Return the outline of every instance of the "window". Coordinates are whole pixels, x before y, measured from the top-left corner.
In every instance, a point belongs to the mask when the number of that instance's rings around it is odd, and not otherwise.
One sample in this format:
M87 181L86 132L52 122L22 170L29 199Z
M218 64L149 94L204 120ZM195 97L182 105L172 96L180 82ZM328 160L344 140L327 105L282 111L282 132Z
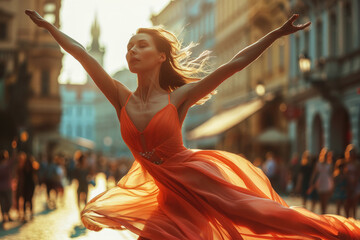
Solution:
M72 135L72 128L70 124L68 124L67 127L66 136L67 136L71 137Z
M5 62L2 62L1 60L0 65L0 82L5 76L5 71L6 73L5 69L6 71L6 66Z
M0 21L0 41L4 41L7 40L8 25L7 22L2 21L1 23Z
M50 71L48 70L43 70L41 74L41 95L44 96L48 96L50 92Z
M82 114L82 107L80 106L78 106L77 111L78 116L81 116Z
M91 125L87 125L86 130L86 137L89 139L93 138L92 137L92 129Z
M337 43L337 34L336 30L337 26L337 21L336 16L333 12L330 16L330 49L329 49L331 57L336 55Z
M344 17L345 17L344 21L345 27L344 25L345 33L345 39L344 44L345 42L344 50L345 48L345 53L349 53L351 51L353 42L352 41L352 26L353 28L352 19L352 13L351 4L348 2L347 2L344 7L344 12L345 10Z
M300 54L300 39L299 35L296 35L295 38L295 55L296 61L295 59L296 63L296 70L297 76L300 72L298 61Z
M321 58L323 55L322 48L323 50L323 38L322 40L323 34L323 25L321 21L318 21L316 27L316 55L317 59Z
M307 54L309 53L310 46L308 45L310 45L310 41L309 30L307 29L305 29L304 36L304 49Z
M77 127L77 136L80 137L82 136L82 127L83 126L79 125Z

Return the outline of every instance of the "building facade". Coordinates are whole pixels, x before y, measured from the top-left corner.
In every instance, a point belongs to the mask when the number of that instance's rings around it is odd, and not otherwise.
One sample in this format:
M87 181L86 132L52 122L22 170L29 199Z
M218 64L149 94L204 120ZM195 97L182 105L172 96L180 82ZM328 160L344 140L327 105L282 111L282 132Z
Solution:
M7 149L13 139L18 140L18 145L23 150L38 155L46 151L56 144L57 131L60 120L61 108L58 79L62 65L62 54L58 45L48 32L32 23L24 13L25 9L37 9L39 14L58 27L60 22L59 15L61 0L11 0L0 2L0 103L2 133L1 146Z
M325 147L334 152L335 157L343 156L346 144L354 144L356 148L360 150L360 38L360 4L358 0L332 1L299 1L291 0L291 10L301 13L303 22L310 20L312 24L310 31L300 32L291 37L290 75L288 96L289 102L293 109L300 109L301 115L291 121L289 128L292 138L293 151L301 152L307 149L314 155L318 155L321 148ZM304 56L311 61L311 69L307 72L302 72L299 63L299 56Z
M283 103L282 99L287 89L289 48L288 37L284 37L278 40L248 67L235 74L220 85L212 105L215 116L189 133L189 137L197 139L218 136L219 140L216 148L243 154L250 159L257 157L263 157L267 151L272 151L283 158L289 156L286 150L287 140L287 120L280 107ZM229 61L242 49L258 40L272 30L280 26L288 19L289 2L285 0L271 1L251 1L217 0L215 7L215 43L214 50L216 58L216 65L219 66ZM261 88L262 92L255 93Z

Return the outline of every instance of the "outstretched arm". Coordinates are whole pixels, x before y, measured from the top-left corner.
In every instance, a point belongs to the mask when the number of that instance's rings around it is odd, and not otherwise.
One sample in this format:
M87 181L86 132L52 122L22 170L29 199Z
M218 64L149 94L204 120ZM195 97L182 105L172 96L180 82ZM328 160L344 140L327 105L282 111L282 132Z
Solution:
M181 96L185 105L189 107L208 94L218 87L222 82L237 72L244 68L256 59L277 39L283 36L296 32L305 28L309 26L310 22L303 24L294 26L293 23L298 17L300 15L294 14L284 25L272 31L253 44L247 47L242 50L237 54L227 63L221 66L211 74L199 81L184 85L179 90Z
M94 81L99 88L115 108L120 107L119 97L122 93L125 97L129 91L124 85L117 81L111 78L104 70L101 66L93 57L89 55L84 47L79 43L62 32L53 25L41 17L37 12L30 10L26 10L25 12L37 26L44 28L49 31L49 32L62 48L80 62L86 71Z

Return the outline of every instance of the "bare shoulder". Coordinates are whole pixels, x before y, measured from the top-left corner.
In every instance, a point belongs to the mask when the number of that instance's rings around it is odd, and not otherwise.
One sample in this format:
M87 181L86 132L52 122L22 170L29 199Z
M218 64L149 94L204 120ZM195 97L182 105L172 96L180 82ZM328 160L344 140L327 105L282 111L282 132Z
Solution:
M119 100L120 108L124 105L128 97L131 92L131 90L127 88L124 84L119 81L115 79L113 79L115 83L116 88L117 88Z
M171 101L178 109L182 104L183 106L186 102L188 96L189 90L193 87L196 82L192 82L184 85L174 90L171 94Z

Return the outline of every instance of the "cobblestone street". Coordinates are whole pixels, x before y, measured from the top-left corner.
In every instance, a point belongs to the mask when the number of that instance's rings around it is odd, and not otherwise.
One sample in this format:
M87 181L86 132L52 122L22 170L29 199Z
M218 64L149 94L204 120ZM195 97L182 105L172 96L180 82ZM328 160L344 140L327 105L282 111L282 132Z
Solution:
M135 235L128 231L119 231L107 229L104 229L99 232L95 232L87 230L81 225L78 208L76 202L76 187L74 183L66 188L64 198L64 202L62 205L58 200L58 208L54 210L50 210L46 208L46 192L44 188L38 188L36 191L36 196L34 199L34 210L35 214L34 219L23 224L17 221L11 222L5 224L5 230L0 230L0 240L57 240L74 239L78 240L99 239L105 240L109 239L126 240L138 239ZM95 188L91 188L89 199L90 199L105 189L105 180L104 176L100 174L96 180L97 183ZM296 197L285 197L286 202L291 206L301 206L302 203L300 198ZM329 204L328 213L333 214L337 212L334 204ZM314 212L319 213L320 209L319 203L317 205ZM17 219L15 213L11 214ZM310 201L308 204L310 208Z
M128 231L119 231L108 229L104 229L99 232L90 231L84 228L81 223L76 198L76 186L74 184L67 187L65 191L63 204L58 200L58 208L54 210L50 210L46 208L46 193L45 188L37 188L34 199L34 211L35 215L33 219L24 224L17 221L6 223L4 227L6 230L0 230L0 240L59 240L74 239L79 240L98 239L107 240L105 239L132 240L137 238L135 235ZM105 180L103 175L98 175L95 188L91 188L89 197L90 199L99 193L105 190ZM17 219L15 213L11 214Z

